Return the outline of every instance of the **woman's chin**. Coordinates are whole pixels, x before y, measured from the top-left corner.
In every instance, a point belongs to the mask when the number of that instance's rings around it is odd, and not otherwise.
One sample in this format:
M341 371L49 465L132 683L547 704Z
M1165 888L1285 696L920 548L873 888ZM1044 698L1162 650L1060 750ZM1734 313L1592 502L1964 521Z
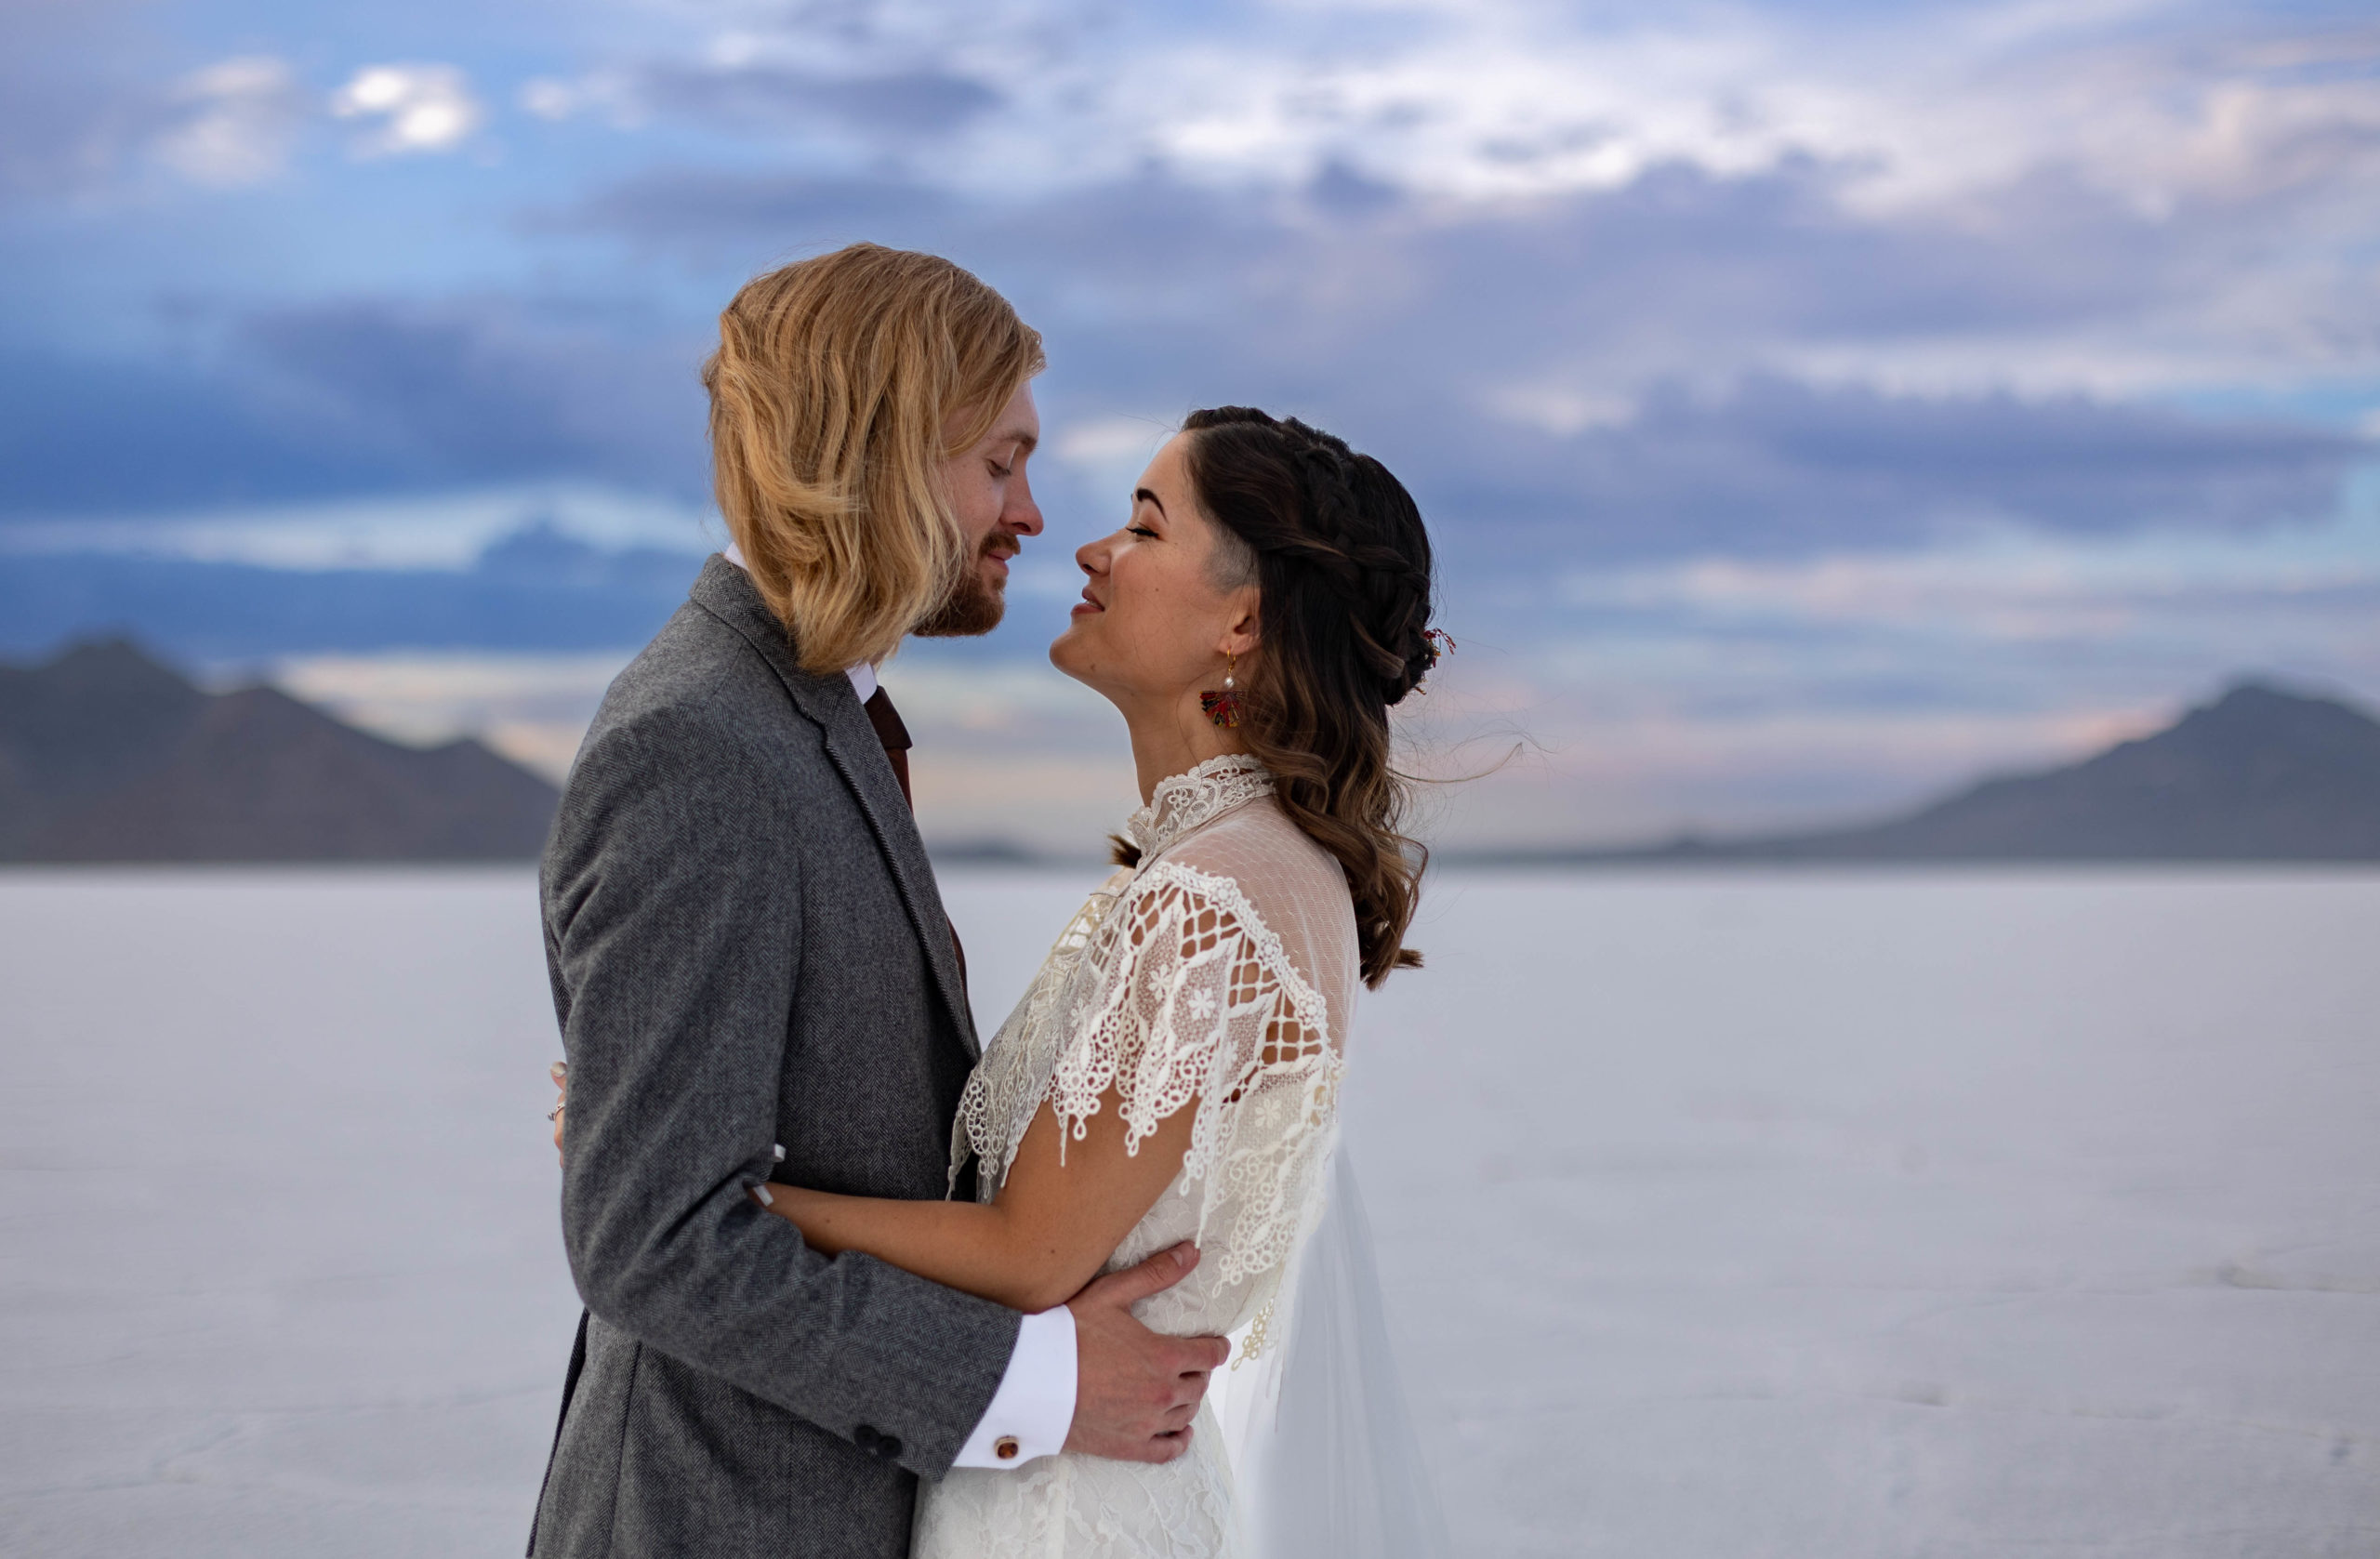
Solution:
M1098 658L1075 629L1070 628L1057 637L1051 644L1048 658L1054 668L1070 679L1114 701L1115 695L1099 673Z

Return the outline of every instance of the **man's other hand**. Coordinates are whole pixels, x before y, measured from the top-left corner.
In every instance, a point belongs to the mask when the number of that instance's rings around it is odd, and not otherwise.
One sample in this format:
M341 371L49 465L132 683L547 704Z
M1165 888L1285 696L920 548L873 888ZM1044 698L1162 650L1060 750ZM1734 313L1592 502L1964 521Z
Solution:
M1189 1448L1192 1420L1208 1387L1210 1375L1228 1358L1229 1343L1220 1337L1176 1338L1150 1331L1130 1314L1130 1304L1174 1285L1195 1268L1200 1253L1187 1240L1127 1270L1095 1279L1069 1302L1077 1335L1078 1380L1076 1409L1064 1450L1116 1460L1155 1463L1170 1462Z

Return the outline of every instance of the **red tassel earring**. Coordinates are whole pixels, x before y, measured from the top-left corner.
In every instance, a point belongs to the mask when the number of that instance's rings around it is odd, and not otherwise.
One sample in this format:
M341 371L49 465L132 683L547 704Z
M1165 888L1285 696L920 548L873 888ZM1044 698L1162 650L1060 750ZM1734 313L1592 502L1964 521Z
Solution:
M1202 691L1199 696L1202 709L1216 726L1228 729L1235 728L1240 723L1242 712L1241 696L1235 684L1236 656L1227 653L1227 668L1223 689L1219 691Z

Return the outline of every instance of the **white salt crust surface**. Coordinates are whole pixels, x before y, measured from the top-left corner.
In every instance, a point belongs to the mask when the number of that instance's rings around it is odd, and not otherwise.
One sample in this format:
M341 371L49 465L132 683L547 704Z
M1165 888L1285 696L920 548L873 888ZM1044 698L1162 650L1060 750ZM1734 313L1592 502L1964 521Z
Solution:
M1440 878L1414 939L1431 957L1356 1014L1347 1111L1425 1442L1462 1552L1672 1559L2202 1559L2380 1552L2380 876L2147 871ZM555 1054L528 871L0 872L0 1553L103 1556L507 1554L524 1539L576 1307L558 1249L544 1065ZM957 871L945 880L988 1029L1085 886L1046 874Z

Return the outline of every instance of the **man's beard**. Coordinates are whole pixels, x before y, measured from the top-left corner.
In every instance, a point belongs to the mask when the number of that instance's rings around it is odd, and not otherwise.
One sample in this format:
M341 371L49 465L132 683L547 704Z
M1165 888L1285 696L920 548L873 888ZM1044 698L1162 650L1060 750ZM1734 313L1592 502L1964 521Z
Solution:
M919 637L972 637L989 633L1001 622L1006 608L1003 589L984 580L977 565L979 558L1014 556L1015 548L998 537L986 542L976 559L971 559L943 601L911 632Z

